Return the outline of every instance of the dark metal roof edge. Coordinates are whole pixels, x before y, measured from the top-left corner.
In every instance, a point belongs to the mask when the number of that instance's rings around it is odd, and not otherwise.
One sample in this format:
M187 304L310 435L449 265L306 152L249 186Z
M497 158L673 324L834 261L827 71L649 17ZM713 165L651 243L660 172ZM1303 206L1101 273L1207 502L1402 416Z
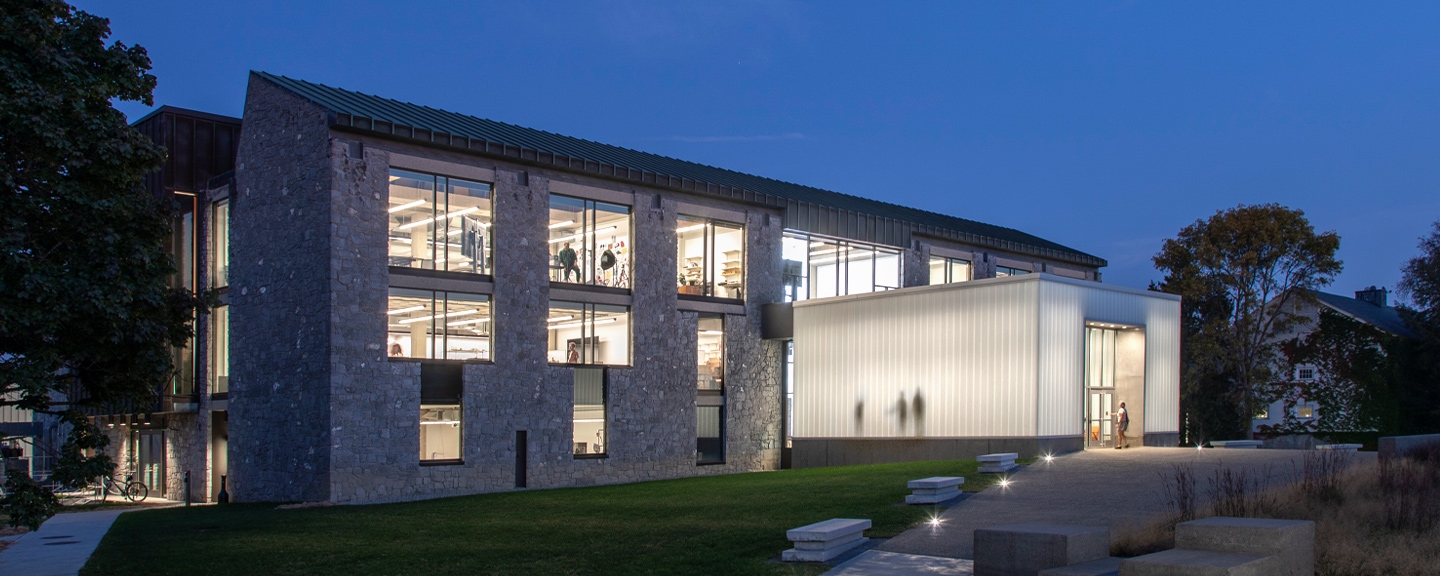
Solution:
M162 105L129 124L131 126L136 126L162 114L170 113L176 115L193 117L213 121L238 125L242 123L242 119L207 112L167 105Z

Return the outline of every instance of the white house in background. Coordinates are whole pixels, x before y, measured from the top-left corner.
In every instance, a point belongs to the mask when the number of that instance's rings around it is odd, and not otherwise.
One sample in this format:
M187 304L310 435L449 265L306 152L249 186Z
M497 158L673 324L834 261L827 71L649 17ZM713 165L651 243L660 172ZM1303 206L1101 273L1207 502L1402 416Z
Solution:
M1356 291L1354 298L1311 290L1315 302L1301 304L1297 312L1308 320L1275 339L1282 341L1306 336L1316 329L1322 311L1328 310L1396 336L1413 337L1414 333L1407 328L1397 309L1388 305L1388 290L1372 286L1363 290ZM1252 433L1259 433L1262 426L1272 426L1282 423L1285 417L1286 401L1282 399L1270 404L1259 412L1252 421ZM1293 407L1295 417L1303 422L1320 418L1320 407L1316 402L1302 400ZM1287 376L1297 383L1313 382L1322 376L1316 366L1300 364Z

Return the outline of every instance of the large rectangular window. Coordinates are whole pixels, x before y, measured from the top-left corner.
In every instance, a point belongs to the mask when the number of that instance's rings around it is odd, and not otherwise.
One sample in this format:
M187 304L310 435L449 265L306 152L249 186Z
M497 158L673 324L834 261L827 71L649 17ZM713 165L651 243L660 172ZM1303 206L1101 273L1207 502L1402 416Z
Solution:
M490 360L490 335L491 309L489 297L485 295L451 292L390 288L387 313L388 332L386 345L389 356L393 358L412 358L466 360Z
M171 278L172 286L192 292L196 291L196 280L197 274L195 221L196 197L186 194L175 194L179 210L175 218L171 253L177 273ZM193 336L184 347L172 348L172 360L175 370L169 393L176 395L190 395L196 393L195 340Z
M573 449L576 457L596 457L605 456L607 447L606 428L606 403L607 399L606 380L606 371L601 368L575 368L574 373Z
M489 184L396 169L391 169L389 197L389 259L392 266L484 274L491 273L492 251L490 230L493 216L492 189Z
M782 246L785 269L783 274L787 289L798 300L829 297L901 288L900 250L842 240L815 238L799 235L788 235Z
M745 236L743 225L682 216L677 217L677 246L678 250L677 273L678 293L683 294L738 299L743 298L744 278Z
M631 288L631 220L630 207L557 195L550 195L549 225L550 281L622 288Z
M703 464L724 462L725 426L724 416L725 394L724 376L725 356L725 337L723 316L706 316L699 317L697 340L697 399L696 403L697 425L697 463Z
M1029 274L1031 271L1019 268L996 265L996 278L1002 277L1015 276Z
M419 458L422 464L440 464L461 463L463 458L463 365L457 363L437 362L421 363L420 411L419 416Z
M971 261L947 257L933 256L929 260L929 284L933 285L963 282L971 280Z
M228 385L230 364L229 333L229 306L218 306L211 311L212 330L209 338L211 345L210 355L211 371L211 394L228 394Z
M624 366L630 364L630 336L629 309L623 306L556 301L550 301L548 320L548 361L554 364L583 364Z
M228 201L221 201L214 204L212 213L211 234L212 257L211 276L211 286L218 288L228 286L230 262L229 255L229 235L230 225Z

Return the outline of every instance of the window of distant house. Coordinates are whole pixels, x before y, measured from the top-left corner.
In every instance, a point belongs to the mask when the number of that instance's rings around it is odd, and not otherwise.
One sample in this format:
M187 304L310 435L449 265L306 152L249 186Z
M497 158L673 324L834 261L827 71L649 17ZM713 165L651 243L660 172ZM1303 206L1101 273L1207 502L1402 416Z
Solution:
M971 280L971 262L967 260L946 257L932 256L929 260L929 284L933 285L963 282Z
M549 227L550 281L620 288L631 288L631 216L630 207L551 194L549 205Z
M745 236L743 226L697 218L682 216L677 217L677 285L679 294L738 299L743 297L744 278Z
M996 265L996 277L1003 277L1023 275L1031 273L1029 272L1031 271L1018 268Z
M389 258L391 266L483 274L490 274L492 261L491 226L493 213L492 188L489 184L396 169L391 169L389 195Z
M1297 418L1308 419L1314 417L1314 408L1306 406L1302 406L1297 408Z
M576 368L574 372L573 449L574 457L599 457L605 455L608 442L606 435L606 411L607 405L606 370L602 368Z
M1257 411L1253 419L1261 420L1265 420L1269 419L1268 408L1262 408Z
M703 464L724 462L724 423L725 390L724 382L725 350L724 318L720 316L701 315L698 320L697 349L697 463Z
M229 264L229 208L228 201L221 201L214 204L212 214L212 253L211 282L212 286L218 288L228 286Z
M390 288L387 312L387 354L393 358L441 359L460 360L490 360L490 337L491 309L489 297L485 295L451 292Z
M211 367L211 394L228 394L230 360L229 353L229 306L218 306L211 311L212 330L210 335L211 351L210 355Z
M896 289L901 286L900 250L842 240L826 239L791 233L782 242L782 279L786 288L786 298L796 300L829 297Z
M1309 367L1302 367L1297 369L1297 379L1304 381L1313 380L1315 375L1314 373L1314 369Z
M551 301L547 318L548 348L547 357L551 364L607 365L625 366L630 364L630 336L629 309L623 306L557 301Z

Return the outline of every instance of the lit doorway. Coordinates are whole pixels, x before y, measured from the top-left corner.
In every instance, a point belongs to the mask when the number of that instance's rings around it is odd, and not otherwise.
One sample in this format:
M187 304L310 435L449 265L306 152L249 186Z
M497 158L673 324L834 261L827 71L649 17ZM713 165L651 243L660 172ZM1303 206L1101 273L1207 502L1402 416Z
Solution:
M1124 433L1127 445L1140 445L1143 441L1143 414L1145 383L1145 330L1141 327L1101 322L1085 322L1085 340L1083 428L1086 448L1112 448L1119 445L1119 406L1124 403L1128 419L1128 428Z
M137 436L137 448L139 475L135 480L145 484L151 495L165 497L166 473L165 430L140 430Z
M1114 446L1114 422L1110 416L1114 411L1114 397L1113 390L1097 389L1089 390L1086 416L1085 420L1087 439L1086 448L1102 448Z

